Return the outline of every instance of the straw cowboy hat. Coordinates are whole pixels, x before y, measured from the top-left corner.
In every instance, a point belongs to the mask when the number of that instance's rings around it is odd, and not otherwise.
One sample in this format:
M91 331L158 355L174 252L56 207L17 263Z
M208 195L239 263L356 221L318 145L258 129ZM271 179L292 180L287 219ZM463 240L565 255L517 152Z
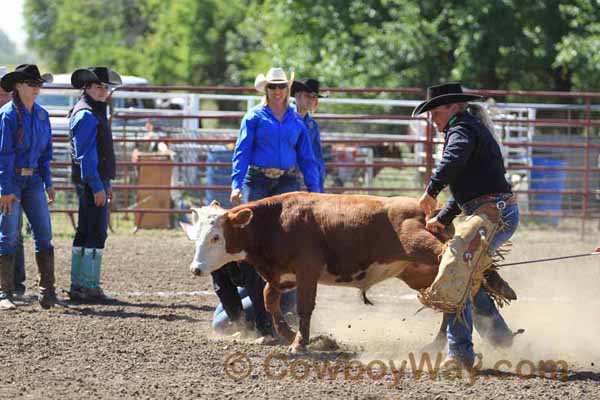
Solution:
M73 72L71 76L71 83L74 88L80 89L94 83L98 84L117 85L123 84L120 76L117 72L106 67L91 67L86 69L78 69Z
M291 88L291 96L294 96L298 92L306 92L315 94L320 98L325 97L319 93L320 86L320 82L315 79L307 79L299 81L293 81Z
M264 93L266 85L270 83L289 83L287 76L284 70L281 68L275 67L277 68L272 68L267 72L266 76L261 73L256 77L254 86L257 91Z
M33 81L39 83L51 83L54 77L50 74L41 75L37 66L33 64L23 64L16 67L15 71L6 74L1 78L0 84L5 91L12 92L16 83L28 81Z
M427 100L419 104L413 111L412 116L416 116L443 105L466 102L474 100L482 99L482 96L463 93L463 90L460 83L456 82L451 82L429 87L427 90Z

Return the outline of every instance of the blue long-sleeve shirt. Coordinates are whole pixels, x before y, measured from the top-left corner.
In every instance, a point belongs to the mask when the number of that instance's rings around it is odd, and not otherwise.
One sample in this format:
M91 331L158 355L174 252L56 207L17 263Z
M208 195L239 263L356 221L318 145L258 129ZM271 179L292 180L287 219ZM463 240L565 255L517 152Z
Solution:
M30 113L25 107L21 107L23 135L22 140L17 137L18 125L18 119L16 105L11 101L0 109L0 195L15 194L13 183L16 168L33 168L38 170L46 188L52 187L50 164L52 157L52 133L48 112L35 102Z
M311 115L308 112L304 118L304 121L308 130L312 148L314 153L315 159L318 165L319 176L319 180L320 192L324 192L324 186L325 176L326 172L325 165L321 143L321 138L319 125Z
M97 193L105 189L99 174L98 167L97 140L97 130L98 120L90 110L84 110L77 113L70 121L70 127L73 137L74 158L80 163L81 169L81 180L92 188L93 192Z
M300 115L289 106L280 123L267 105L258 105L247 112L242 121L233 156L232 171L232 189L241 189L249 166L253 165L264 168L273 168L287 170L298 164L303 174L305 184L310 192L319 192L319 177L318 168L311 145L308 131Z

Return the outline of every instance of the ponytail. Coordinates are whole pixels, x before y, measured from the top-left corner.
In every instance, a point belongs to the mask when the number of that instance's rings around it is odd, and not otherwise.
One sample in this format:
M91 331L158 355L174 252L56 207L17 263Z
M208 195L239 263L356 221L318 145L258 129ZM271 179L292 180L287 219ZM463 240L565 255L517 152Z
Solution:
M486 107L478 103L469 103L467 106L467 112L476 118L480 120L483 125L489 130L492 136L497 143L503 156L505 155L505 150L503 145L501 139L496 132L493 122L488 112Z
M13 92L13 103L16 109L18 126L17 131L17 136L16 134L18 144L22 144L24 139L23 121L22 123L23 118L22 103L17 90L15 89Z

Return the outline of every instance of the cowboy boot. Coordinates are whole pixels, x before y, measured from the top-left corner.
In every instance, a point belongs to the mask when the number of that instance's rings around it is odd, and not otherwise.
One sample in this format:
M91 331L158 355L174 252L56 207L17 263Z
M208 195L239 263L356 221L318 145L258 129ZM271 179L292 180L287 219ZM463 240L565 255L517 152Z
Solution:
M40 292L39 303L43 309L48 309L53 307L58 302L55 291L54 258L54 249L40 251L35 253L36 262L37 264L40 277L39 282L39 288Z
M99 303L110 303L115 300L106 295L103 291L100 285L100 280L102 265L102 257L103 249L94 249L94 253L92 259L92 263L93 281L92 290L91 294L94 300Z
M84 257L84 249L81 247L73 246L72 250L71 265L71 283L69 291L67 293L71 301L80 302L84 302L87 297L85 292L86 282L85 270L91 268L86 265Z
M13 302L14 286L14 261L15 257L13 253L8 255L0 255L0 311L17 309Z
M509 300L516 300L517 296L515 292L505 280L501 277L496 269L490 269L484 274L487 285L495 292L499 294L503 297Z
M84 254L84 264L86 280L86 286L83 291L85 295L85 302L91 304L105 304L113 302L114 300L105 295L100 286L100 281L102 257L102 249L98 249L86 248Z

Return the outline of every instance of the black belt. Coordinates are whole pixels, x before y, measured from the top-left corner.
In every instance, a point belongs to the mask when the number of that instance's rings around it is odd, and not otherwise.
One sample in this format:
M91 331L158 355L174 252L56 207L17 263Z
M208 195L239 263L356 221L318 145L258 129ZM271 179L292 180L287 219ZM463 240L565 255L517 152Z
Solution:
M39 169L37 168L15 168L15 173L24 176L32 176L33 174L37 174L39 173Z

